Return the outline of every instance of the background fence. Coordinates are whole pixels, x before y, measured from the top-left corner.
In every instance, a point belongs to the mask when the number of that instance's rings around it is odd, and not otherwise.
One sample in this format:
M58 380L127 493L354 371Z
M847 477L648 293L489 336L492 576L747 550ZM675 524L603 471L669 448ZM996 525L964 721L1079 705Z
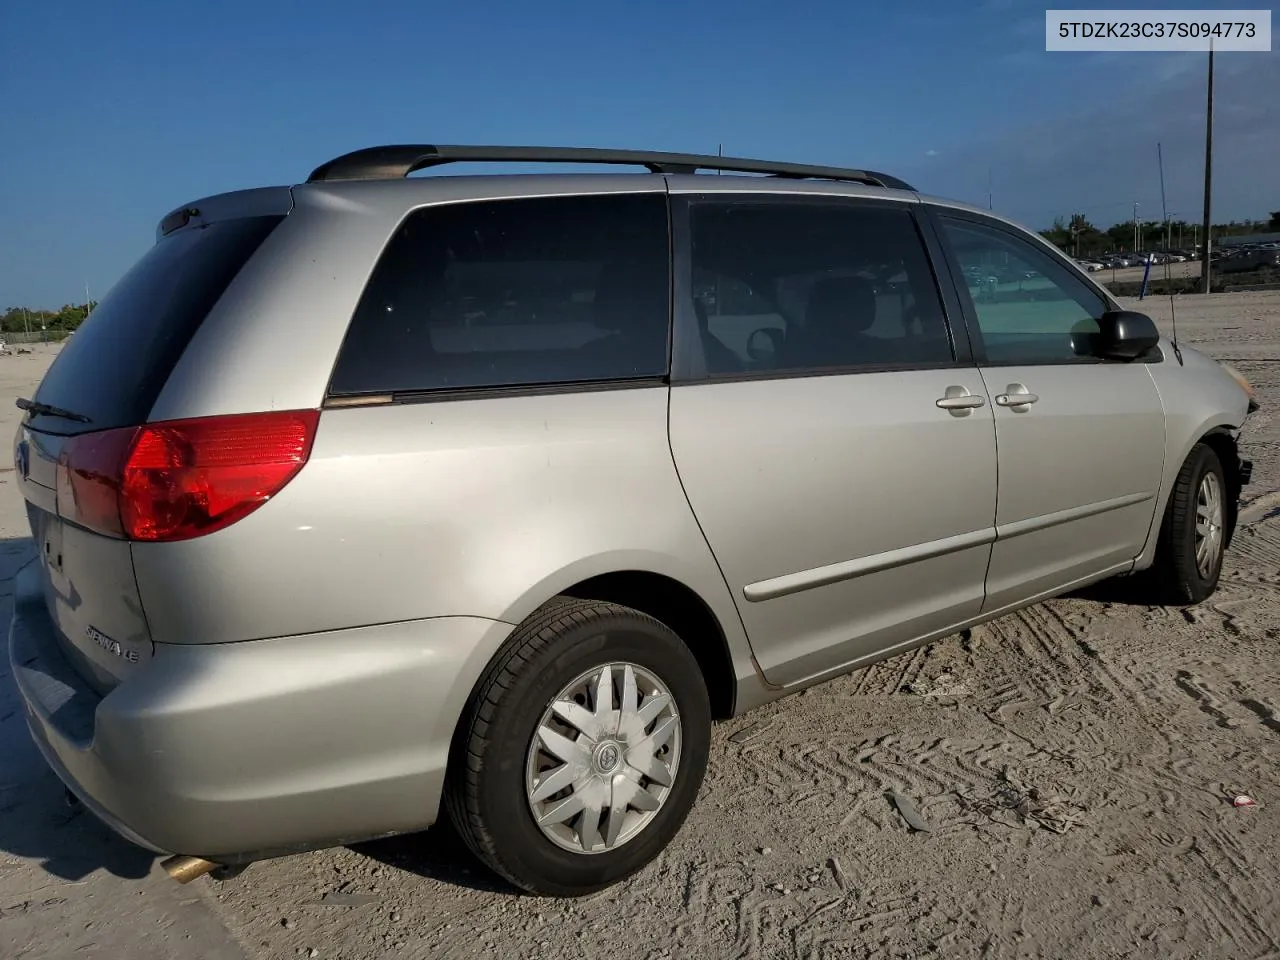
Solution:
M47 342L58 342L68 337L68 331L62 330L49 330L43 331L35 330L30 332L21 331L0 333L0 339L8 345Z

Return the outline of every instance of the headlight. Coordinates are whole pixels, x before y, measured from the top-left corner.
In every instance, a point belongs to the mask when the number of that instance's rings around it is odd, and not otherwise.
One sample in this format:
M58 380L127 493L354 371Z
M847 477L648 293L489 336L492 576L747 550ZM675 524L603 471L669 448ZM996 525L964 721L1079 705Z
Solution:
M1240 386L1249 398L1249 408L1251 412L1257 408L1257 403L1254 389L1245 376L1237 369L1233 365L1226 363L1219 363L1224 369Z
M1254 397L1254 389L1243 374L1239 370L1229 363L1219 363L1223 368L1241 387L1251 398Z

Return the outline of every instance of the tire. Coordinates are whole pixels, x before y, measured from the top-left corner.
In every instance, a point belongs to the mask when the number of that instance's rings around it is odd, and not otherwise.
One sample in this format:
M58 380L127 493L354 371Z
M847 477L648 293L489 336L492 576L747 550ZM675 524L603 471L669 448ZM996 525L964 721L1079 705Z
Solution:
M1229 490L1221 462L1212 448L1202 442L1193 448L1180 470L1173 487L1162 524L1155 562L1151 571L1155 587L1164 602L1175 605L1192 605L1200 603L1213 593L1218 583L1225 549L1229 511L1226 499ZM1217 491L1216 521L1209 517L1210 530L1196 531L1204 513L1212 512L1214 507L1205 501L1212 498L1211 488ZM1206 537L1212 538L1202 563L1197 550Z
M660 622L634 609L603 602L558 598L519 625L483 676L462 717L444 797L450 818L472 852L492 870L522 890L539 895L569 897L590 894L627 878L652 861L678 832L694 802L705 773L712 729L709 697L696 659L678 636ZM610 664L609 707L604 728L597 725L601 672ZM538 824L533 808L553 822L560 811L581 810L558 823ZM592 834L583 805L603 807ZM551 704L564 693L560 714L551 713ZM582 726L576 728L561 718L566 710ZM627 702L630 676L638 693ZM650 748L657 739L664 745L655 753Z

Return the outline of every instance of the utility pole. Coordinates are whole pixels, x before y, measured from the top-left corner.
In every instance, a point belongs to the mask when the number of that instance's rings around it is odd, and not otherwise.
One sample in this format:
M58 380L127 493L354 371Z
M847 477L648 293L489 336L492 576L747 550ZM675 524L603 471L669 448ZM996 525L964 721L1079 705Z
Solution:
M1136 200L1134 203L1133 223L1134 229L1134 237L1133 248L1134 252L1139 252L1141 248L1140 245L1140 240L1138 214L1138 208L1139 204Z
M1202 293L1209 294L1211 287L1210 257L1212 248L1211 229L1212 142L1214 55L1212 41L1210 41L1207 82L1206 131L1204 181L1203 226L1204 241L1201 265L1201 283Z
M988 209L993 211L992 176L992 170L989 166L988 187Z

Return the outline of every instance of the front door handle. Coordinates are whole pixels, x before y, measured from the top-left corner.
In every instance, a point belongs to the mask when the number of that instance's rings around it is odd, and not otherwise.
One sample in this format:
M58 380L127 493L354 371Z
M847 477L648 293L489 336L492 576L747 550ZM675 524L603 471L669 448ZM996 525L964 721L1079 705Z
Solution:
M940 408L949 410L979 408L985 404L985 398L971 394L969 395L949 396L937 399L935 404Z

